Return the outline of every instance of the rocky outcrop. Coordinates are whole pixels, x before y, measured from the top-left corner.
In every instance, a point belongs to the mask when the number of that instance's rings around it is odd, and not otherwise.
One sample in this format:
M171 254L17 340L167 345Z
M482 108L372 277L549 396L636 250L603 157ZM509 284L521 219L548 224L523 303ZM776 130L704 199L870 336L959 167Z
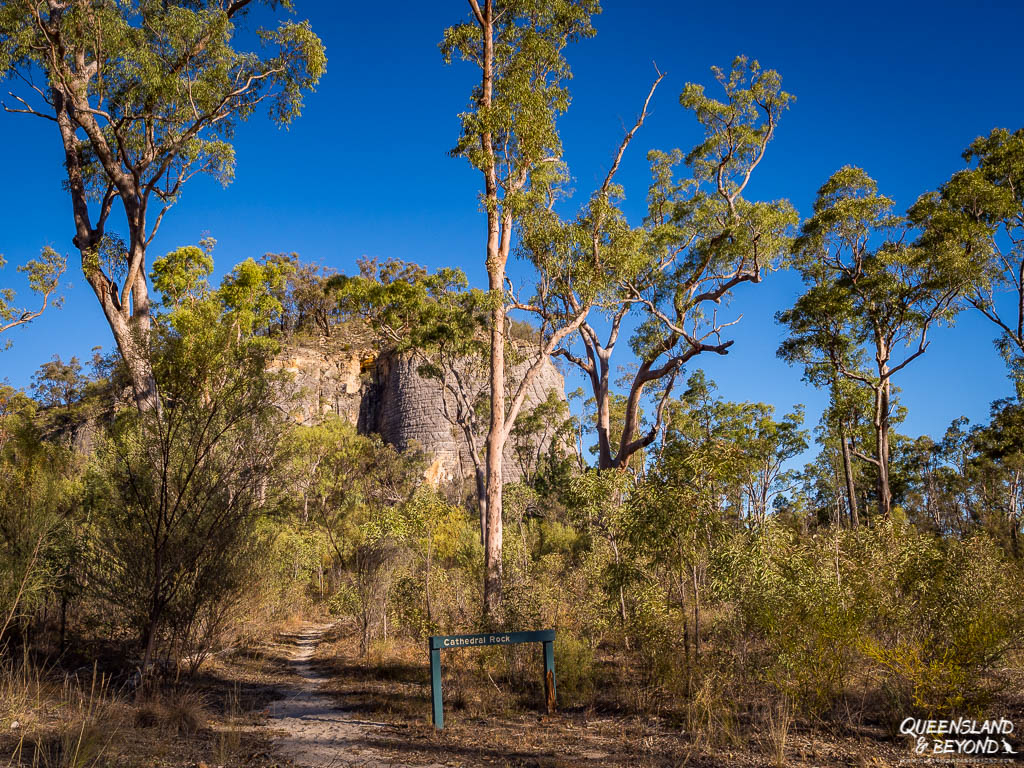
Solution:
M359 418L367 387L366 372L372 369L376 358L371 350L342 344L321 343L315 342L294 342L285 348L275 367L291 375L291 382L296 390L296 397L291 406L291 415L299 424L316 424L327 414L334 414L360 427Z
M278 359L279 369L289 372L298 391L292 415L301 424L315 424L327 414L334 414L355 425L360 433L377 433L386 442L402 450L418 446L433 458L427 476L433 482L471 480L475 474L464 432L451 420L456 409L454 398L437 380L419 375L419 361L409 354L380 354L365 343L346 343L336 340L293 341ZM550 361L546 361L534 379L524 405L524 413L546 399L552 391L559 399L565 400L563 377ZM506 448L505 475L509 482L521 477L511 443ZM530 363L526 361L510 367L509 384L516 386ZM464 370L465 377L471 380L484 374ZM478 435L478 446L484 443L483 435ZM474 383L482 389L481 379Z

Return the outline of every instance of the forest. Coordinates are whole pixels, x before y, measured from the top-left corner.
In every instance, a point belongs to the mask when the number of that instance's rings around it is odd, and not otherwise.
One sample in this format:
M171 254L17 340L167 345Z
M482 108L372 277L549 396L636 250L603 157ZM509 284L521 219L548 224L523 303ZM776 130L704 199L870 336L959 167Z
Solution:
M440 65L473 76L448 160L475 173L478 250L454 259L486 269L486 284L474 285L465 270L385 257L330 267L283 251L216 266L214 236L158 253L150 245L197 175L228 185L235 172L234 137L259 120L288 127L328 72L324 42L282 2L235 0L5 0L0 7L0 68L10 89L2 121L37 120L63 177L66 229L34 258L0 266L0 766L644 765L895 765L923 754L1009 760L1024 749L1024 291L1024 127L993 127L948 159L947 179L903 210L864 169L846 164L821 181L810 210L751 192L796 102L777 71L744 54L698 73L675 94L656 68L592 190L566 165L558 121L570 107L572 47L598 33L597 0L474 0L451 4L451 26L437 30ZM298 384L286 361L300 345L364 361L353 376L368 388L378 361L404 361L429 391L456 447L456 472L437 474L430 449L390 443ZM934 336L967 315L983 318L991 334L973 341L1002 362L1014 396L992 402L986 423L955 419L940 437L903 431L915 404L899 383L920 358L945 354ZM725 398L704 367L724 355L745 355L733 337L749 298L784 273L799 277L799 297L776 311L780 360L828 400L823 413ZM39 356L29 387L4 382L3 346L32 344L38 318L65 314L69 273L82 271L77 300L110 328L89 356ZM445 730L430 724L429 635L553 629L558 709L544 709L538 648L508 645L452 651L444 660ZM700 130L694 146L646 148L642 137L655 98ZM645 151L649 172L642 220L627 216L619 170L625 157ZM300 731L294 702L330 701L332 730ZM940 742L926 723L959 724L974 740ZM993 742L974 727L993 721L1017 723ZM536 395L548 367L566 382Z

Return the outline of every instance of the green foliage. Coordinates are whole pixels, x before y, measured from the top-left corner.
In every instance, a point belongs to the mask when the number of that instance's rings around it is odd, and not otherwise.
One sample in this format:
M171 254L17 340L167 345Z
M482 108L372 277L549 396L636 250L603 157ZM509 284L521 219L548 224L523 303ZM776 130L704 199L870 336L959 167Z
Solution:
M87 381L83 375L81 365L77 357L72 357L68 363L64 363L58 354L53 359L43 364L33 376L32 391L42 406L49 408L62 408L69 409L83 397Z
M468 288L465 274L459 269L443 268L432 274L419 265L390 258L383 263L373 260L361 260L359 276L338 275L328 280L327 289L336 296L342 318L359 319L368 324L382 343L401 351L419 349L467 356L483 354L483 341L480 333L489 304L486 292ZM423 367L424 373L440 377L436 362L427 362Z
M567 448L575 425L565 400L552 389L545 399L521 413L511 431L510 438L516 463L524 482L547 494L557 494L571 475L571 462Z
M166 294L180 299L160 321L151 362L165 400L160 413L121 413L108 441L101 448L90 474L90 507L97 518L97 545L92 552L91 577L99 590L140 634L147 665L158 650L191 649L200 652L211 642L245 587L245 571L267 546L256 526L277 461L280 384L267 367L274 348L247 333L253 326L237 323L237 308L220 303L218 294L210 293L202 278L174 281L198 263L193 275L203 275L202 259L182 248L159 262L159 279L189 289Z
M183 246L154 261L151 277L154 287L162 296L162 302L165 308L170 309L186 306L191 308L209 296L209 288L208 279L214 268L212 253L215 243L214 238L206 238L200 242L200 246Z
M75 492L73 457L69 449L43 441L33 422L33 408L27 400L5 387L0 387L0 651L4 650L6 630L21 618L28 616L44 601L70 563L59 552L62 518L69 511Z
M887 558L874 554L870 564L888 590L862 595L861 601L871 606L872 631L861 647L868 658L875 662L894 711L909 706L930 715L980 711L1001 682L990 674L1012 649L1017 648L1023 640L1019 574L987 537L979 536L960 541L916 536L912 531L893 531L880 534L889 537Z
M285 126L300 113L304 94L315 87L327 67L324 47L306 22L286 19L246 36L235 26L263 5L262 19L273 20L278 8L291 9L291 2L257 2L114 0L50 4L41 0L15 0L0 7L0 75L25 85L4 108L55 122L74 222L74 244L81 253L82 270L97 299L117 343L140 412L160 411L160 395L150 361L151 312L146 271L146 252L170 208L178 201L184 185L197 174L206 174L227 185L235 168L234 131L263 104L276 124ZM204 268L202 257L181 253L178 260L191 266L161 275L172 302L183 297L189 279ZM244 286L253 271L248 268L228 285L248 296L228 295L228 301L238 301L240 333L245 332L253 314L264 310ZM125 240L106 230L116 203L128 228ZM260 44L254 51L235 47L245 37Z
M669 408L670 422L658 460L651 470L661 483L658 493L689 494L688 500L669 501L667 509L678 503L680 508L701 509L718 519L727 508L735 518L745 518L755 524L764 522L775 500L793 484L794 474L786 465L807 448L807 432L802 430L803 410L799 405L777 422L773 406L762 403L731 403L715 396L715 383L706 379L703 371L698 370L687 380L687 389Z
M160 291L165 312L163 319L181 341L187 344L223 344L223 340L213 339L216 334L234 333L236 341L249 345L260 343L272 350L275 344L256 340L256 336L266 337L280 323L284 308L279 297L294 266L288 263L270 262L258 263L251 258L235 266L223 279L219 288L215 290L210 286L208 279L213 270L212 252L217 241L206 237L198 246L183 246L156 260L150 276L156 289Z
M562 178L561 157L562 149L556 126L557 117L569 107L570 96L564 82L572 75L562 52L567 44L595 35L591 17L601 11L596 0L567 0L553 4L531 0L503 0L492 4L493 92L487 100L481 86L474 87L470 109L460 114L461 136L450 154L464 158L476 169L495 176L501 195L501 210L516 217L542 201L546 190ZM455 57L485 68L484 19L471 18L446 29L440 48L446 64ZM481 136L488 136L487 145L481 144ZM526 175L533 184L526 185Z
M702 85L687 83L680 97L681 106L693 112L704 131L704 140L683 157L681 151L649 153L652 181L648 194L647 227L651 253L641 275L640 290L674 321L669 324L652 312L650 331L662 325L655 338L646 337L643 330L631 341L638 353L667 336L676 335L693 347L696 339L687 337L687 325L714 323L705 302L717 302L741 282L758 282L763 274L784 266L796 215L788 201L752 202L742 197L751 175L763 157L779 123L794 97L782 90L779 74L741 56L735 59L728 73L716 67L712 69L727 98L723 102L707 96ZM673 169L683 159L692 177L676 180Z
M909 221L892 214L892 201L878 193L876 182L859 169L847 166L836 172L818 191L813 217L807 221L793 247L797 265L808 289L793 308L779 314L779 320L789 328L792 337L781 345L779 355L791 363L803 363L807 377L815 383L840 376L870 378L869 384L887 378L890 358L902 347L916 343L918 349L896 365L903 367L927 346L926 332L934 325L952 322L957 308L954 302L965 284L965 260L953 257L938 260L933 253L904 244ZM861 347L866 345L869 351L880 356L881 370L873 372L863 370Z
M942 540L895 522L867 529L801 538L773 523L749 536L734 538L713 570L715 595L732 606L735 625L728 636L756 638L748 670L810 712L828 711L848 694L858 671L865 668L887 697L893 717L915 709L925 714L971 713L991 692L993 666L1021 641L1019 587L1012 567L986 539Z
M797 215L788 201L754 202L743 198L752 173L759 164L792 97L782 89L779 74L739 56L728 73L713 69L726 98L723 102L707 96L702 85L687 84L680 98L682 106L694 114L704 133L703 140L684 156L688 174L678 179L676 167L685 162L682 150L648 152L651 174L644 224L631 227L620 208L625 191L613 181L619 161L644 120L659 77L634 128L626 134L610 173L573 221L563 222L548 205L523 219L523 248L540 274L531 306L553 329L584 314L578 332L565 338L556 352L581 370L591 384L595 405L598 464L601 469L626 466L635 454L634 469L643 464L642 450L655 440L663 422L663 407L683 365L700 353L726 354L732 343L721 336L730 324L719 317L719 306L741 283L755 283L786 264ZM625 379L627 394L621 398L610 390L611 357L627 318L633 316L629 344L639 363ZM656 406L651 420L642 423L642 403L653 388ZM610 328L600 333L586 314L591 310L603 314ZM574 351L575 343L583 346L585 355Z
M892 502L890 470L893 376L924 354L930 343L928 333L937 326L952 324L959 308L958 299L971 283L971 261L953 249L938 249L907 243L915 219L892 214L893 201L879 194L875 181L859 168L847 166L836 172L819 190L812 217L805 222L793 249L796 264L807 288L792 308L778 313L777 320L788 328L789 336L780 346L777 354L791 364L802 364L805 378L816 385L831 385L834 411L848 411L851 401L835 384L840 378L867 389L872 394L871 419L875 432L873 455L866 459L876 466L878 513L884 517L890 515Z
M1014 132L996 127L989 135L976 138L962 155L969 167L955 173L936 191L921 196L908 214L923 231L918 244L936 258L963 258L969 277L969 287L965 294L966 303L996 325L1000 334L995 344L1008 365L1012 379L1020 391L1024 339L1022 328L1024 306L1018 301L1024 293L1024 215L1024 128ZM1008 312L998 297L1007 293L1014 295L1014 311Z
M271 288L272 293L282 305L280 320L280 331L287 333L317 333L327 337L331 336L335 327L341 320L337 299L334 294L332 280L336 273L332 268L302 262L296 253L265 254L260 263L268 267L272 267L285 275L285 285Z
M59 281L66 269L66 258L50 247L44 247L39 260L32 260L18 267L18 271L27 274L30 289L40 295L42 303L41 308L35 311L15 306L15 291L11 288L0 288L0 333L29 322L42 314L50 303L59 307L63 300L61 296L50 299L59 286ZM0 269L4 268L6 261L0 253ZM6 346L11 345L8 340Z
M849 553L840 549L838 535L803 541L772 521L747 537L736 537L720 555L712 582L715 593L732 604L738 624L733 636L747 635L761 641L753 667L761 666L762 679L813 713L829 709L840 696L858 657L855 650L868 606L853 590Z
M564 630L556 636L556 641L554 645L555 667L557 671L557 690L560 703L564 707L573 707L584 706L592 700L595 686L594 673L594 657L592 645L587 640Z
M108 183L120 184L116 169L138 171L140 184L154 189L166 178L172 183L158 197L173 200L183 180L196 172L206 172L225 184L234 172L234 152L229 141L238 122L246 119L265 101L275 122L286 124L300 114L303 93L314 86L326 70L324 47L306 22L283 20L275 28L257 30L267 54L233 48L242 6L227 6L218 2L182 3L115 2L108 0L86 7L51 8L34 0L6 3L0 17L0 70L9 75L38 67L50 81L68 85L81 82L85 88L74 96L91 106L106 125L79 118L90 142L84 149L93 162L87 178L101 189ZM105 154L115 142L120 152L113 165ZM279 3L265 2L271 9ZM92 124L100 130L93 136Z
M230 320L239 334L265 333L274 325L278 324L284 308L276 295L283 289L287 276L287 267L269 263L260 264L251 258L237 265L224 279L218 292L218 297L228 311Z

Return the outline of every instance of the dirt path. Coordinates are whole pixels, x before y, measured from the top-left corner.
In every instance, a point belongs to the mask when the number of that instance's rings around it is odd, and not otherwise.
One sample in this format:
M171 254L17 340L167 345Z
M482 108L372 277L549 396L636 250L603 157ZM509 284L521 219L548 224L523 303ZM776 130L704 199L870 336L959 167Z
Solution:
M415 768L404 763L396 762L368 746L368 742L377 741L392 727L388 724L354 719L339 709L331 697L318 691L318 687L328 678L311 662L317 646L330 625L309 625L294 635L296 651L290 660L299 681L283 691L287 697L271 706L270 713L270 727L286 734L277 741L279 753L297 766L308 768Z

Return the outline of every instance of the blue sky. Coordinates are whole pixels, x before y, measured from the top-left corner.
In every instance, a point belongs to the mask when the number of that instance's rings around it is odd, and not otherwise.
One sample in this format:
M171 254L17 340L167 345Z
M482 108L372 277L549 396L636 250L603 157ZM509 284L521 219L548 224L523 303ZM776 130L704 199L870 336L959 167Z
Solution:
M627 190L626 212L639 223L647 187L646 150L691 147L699 137L696 124L677 103L684 81L711 83L710 65L725 66L741 52L781 72L785 88L798 97L748 191L752 199L788 198L805 217L819 185L844 163L862 166L903 209L962 165L960 153L973 138L996 127L1024 127L1019 31L1024 23L1024 6L1009 2L905 2L724 4L606 0L596 37L570 49L573 103L560 125L567 159L581 198L602 179L626 123L632 123L657 67L668 74L618 177ZM443 28L464 15L465 2L365 4L296 0L297 15L310 21L327 46L328 72L298 121L286 132L256 118L237 132L237 178L227 190L208 180L193 181L162 227L149 259L208 234L216 238L218 274L247 257L285 250L347 272L362 255L408 259L432 267L461 266L475 285L483 285L483 220L476 203L480 180L463 161L448 158L475 73L468 65L443 66L436 46ZM112 342L94 297L78 272L69 203L61 188L61 152L54 125L30 117L0 114L4 176L0 197L4 221L0 251L10 261L0 283L18 288L24 304L30 299L14 269L49 244L71 256L65 307L10 335L14 348L0 354L0 379L27 386L32 372L53 355L89 357L90 348ZM991 400L1011 394L987 321L965 312L955 328L935 333L933 346L899 381L909 413L903 432L938 435L959 414L983 421ZM792 303L800 287L793 274L778 274L738 291L729 311L743 314L730 356L700 361L728 399L769 401L782 408L804 401L813 425L825 398L800 382L800 373L774 358L782 334L772 316ZM522 281L527 277L520 264L512 272Z

